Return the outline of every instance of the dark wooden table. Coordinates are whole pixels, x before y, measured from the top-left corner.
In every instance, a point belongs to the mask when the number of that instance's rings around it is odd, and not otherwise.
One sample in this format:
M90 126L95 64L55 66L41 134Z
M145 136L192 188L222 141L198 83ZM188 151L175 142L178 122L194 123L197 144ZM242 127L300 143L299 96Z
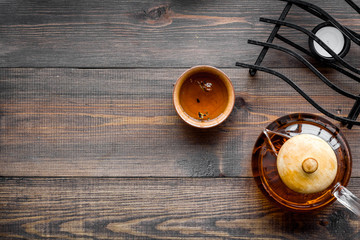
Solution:
M271 75L259 72L255 77L249 76L248 70L235 67L235 61L253 63L262 48L247 44L248 39L265 41L273 26L258 21L260 16L277 19L286 3L274 0L238 1L233 0L215 1L142 0L129 2L125 1L6 0L0 2L0 232L0 239L274 239L360 239L360 220L337 202L310 215L284 211L268 201L257 187L252 176L251 165L252 148L262 129L278 117L295 112L307 112L323 116L283 81ZM173 84L181 73L189 67L200 64L216 66L229 75L235 87L236 103L230 118L218 127L206 130L195 129L182 122L171 105ZM277 51L270 51L262 64L290 77L323 107L336 114L346 117L354 102L331 90L295 59ZM322 1L311 1L322 7L342 23L360 33L360 16L342 0ZM340 126L352 149L353 159L352 176L348 188L360 197L360 126L350 130ZM326 76L344 88L356 94L360 93L360 85L333 70L318 65ZM310 30L321 21L294 6L287 19ZM281 33L303 46L307 46L307 39L303 34L283 27ZM345 58L355 66L360 67L360 48L354 45Z

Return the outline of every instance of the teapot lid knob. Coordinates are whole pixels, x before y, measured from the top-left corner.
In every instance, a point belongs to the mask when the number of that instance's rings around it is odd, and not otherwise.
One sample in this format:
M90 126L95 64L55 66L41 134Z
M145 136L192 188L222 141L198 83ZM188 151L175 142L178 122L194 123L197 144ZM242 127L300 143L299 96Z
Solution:
M309 174L314 173L318 168L318 163L316 159L312 158L309 158L305 159L302 163L302 167L303 171Z

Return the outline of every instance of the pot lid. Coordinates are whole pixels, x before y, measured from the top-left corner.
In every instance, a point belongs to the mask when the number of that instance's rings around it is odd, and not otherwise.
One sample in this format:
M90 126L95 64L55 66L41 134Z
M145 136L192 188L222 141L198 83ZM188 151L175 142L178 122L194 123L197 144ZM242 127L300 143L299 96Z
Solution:
M282 181L291 189L297 192L307 194L319 192L325 190L335 179L337 172L337 159L335 153L328 143L319 137L311 134L299 134L286 141L280 149L277 158L277 169Z

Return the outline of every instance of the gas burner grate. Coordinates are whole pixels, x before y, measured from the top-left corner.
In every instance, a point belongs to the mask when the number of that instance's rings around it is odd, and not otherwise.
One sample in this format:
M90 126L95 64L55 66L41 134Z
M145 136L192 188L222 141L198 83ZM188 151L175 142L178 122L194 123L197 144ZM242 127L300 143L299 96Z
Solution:
M296 52L284 47L273 44L273 40L276 38L305 54L318 60L324 65L333 69L360 83L360 70L348 63L343 58L349 51L351 42L360 46L360 35L347 27L343 26L325 11L314 4L298 0L280 0L287 2L278 20L263 18L259 21L275 25L266 42L261 42L252 40L248 40L249 44L257 45L263 47L254 64L248 64L236 62L236 66L248 68L251 76L255 75L257 71L262 71L276 76L283 80L293 88L313 106L320 112L329 117L340 122L349 129L354 125L360 125L360 123L357 119L360 113L360 95L355 95L344 90L334 84L329 80L308 61L301 55ZM328 111L319 105L300 88L292 80L280 73L271 69L260 66L269 49L281 51L292 56L309 68L317 77L333 90L342 95L355 101L353 106L347 117L338 116ZM311 31L289 22L285 21L287 15L293 5L298 7L323 20L325 22L320 24ZM337 53L324 42L317 34L319 30L326 27L328 31L339 32L343 37L343 47ZM303 33L309 37L309 45L310 51L305 48L278 34L280 27L286 27L294 29ZM356 12L360 14L360 8L351 0L345 0ZM325 53L320 51L322 47Z

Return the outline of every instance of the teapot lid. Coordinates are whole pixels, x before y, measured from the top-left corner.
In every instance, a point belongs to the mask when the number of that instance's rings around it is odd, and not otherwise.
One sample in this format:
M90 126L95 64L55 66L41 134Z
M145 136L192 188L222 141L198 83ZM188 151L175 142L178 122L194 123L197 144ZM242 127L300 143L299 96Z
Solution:
M280 149L277 158L277 170L282 181L291 189L300 193L307 194L319 192L325 190L335 179L337 172L337 159L335 153L328 143L319 137L311 134L299 134L286 141Z

